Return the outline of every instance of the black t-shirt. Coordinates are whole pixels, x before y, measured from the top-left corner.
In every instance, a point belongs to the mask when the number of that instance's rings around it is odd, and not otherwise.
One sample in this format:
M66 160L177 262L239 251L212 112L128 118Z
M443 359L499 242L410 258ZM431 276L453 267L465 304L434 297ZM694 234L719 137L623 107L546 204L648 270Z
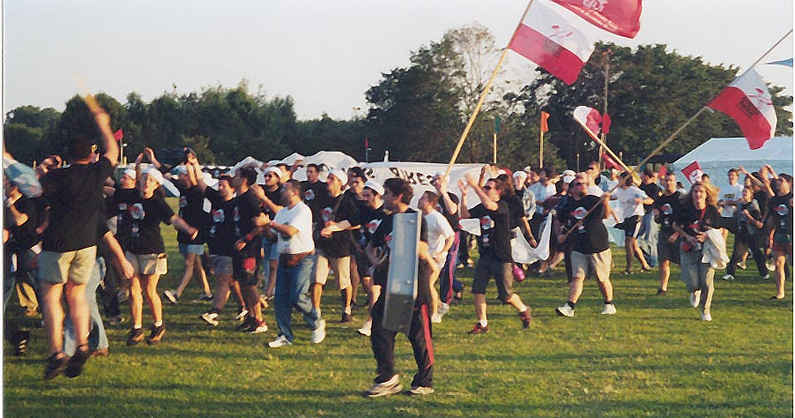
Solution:
M106 200L106 216L112 217L117 216L115 237L122 247L126 249L131 235L132 218L130 216L129 206L141 196L136 188L131 188L127 189L116 189L115 193Z
M374 284L379 285L385 288L388 280L389 254L389 244L392 238L394 215L385 215L373 234L372 243L374 247L382 248L385 252L386 256L385 261L374 269ZM427 226L424 217L420 216L421 220L420 241L427 242ZM416 213L416 210L408 208L404 213Z
M478 248L481 256L488 254L496 258L502 262L511 262L512 258L510 242L510 210L507 202L500 199L497 210L493 211L487 210L482 203L468 210L471 218L479 218L480 222L481 235L478 238Z
M228 201L224 201L219 192L207 186L204 195L211 203L210 221L205 233L209 251L211 255L232 256L234 249L234 243L238 238L235 233L235 224L233 220L234 213L237 203L234 197Z
M460 230L459 220L460 218L459 214L461 210L457 210L452 214L450 214L447 209L444 199L440 197L439 202L439 207L436 209L445 217L452 228L456 232ZM459 205L459 198L455 194L448 192L448 195L451 201L457 205Z
M128 245L127 250L134 254L157 254L164 253L165 249L160 229L160 224L163 223L169 224L174 213L160 194L156 193L149 199L144 199L140 196L129 205L128 209L131 219L131 236Z
M661 230L667 234L674 234L673 225L680 202L681 194L677 191L668 196L664 195L655 200L654 208L658 210L659 214L654 220L661 225Z
M776 196L770 199L768 206L768 216L772 218L774 222L775 233L774 238L779 242L784 242L783 238L788 234L791 242L792 230L792 219L793 215L791 202L793 195L790 193L783 196Z
M30 198L20 197L14 204L15 209L22 214L27 215L28 219L26 222L18 226L14 220L8 208L5 208L5 217L8 231L11 235L11 239L8 244L13 250L26 250L37 244L41 238L35 231L38 225L39 204L36 198Z
M524 211L523 205L521 199L518 195L514 194L510 198L506 199L509 207L509 225L511 229L518 227L521 223L521 218L525 216Z
M209 219L207 212L203 210L204 200L204 195L198 186L194 186L186 189L179 186L180 195L179 202L179 216L188 224L200 230L205 230ZM179 243L190 244L204 244L204 235L200 233L194 240L191 240L189 235L182 231L178 231L177 240Z
M583 254L592 254L601 252L609 248L608 233L603 221L606 209L604 204L599 203L601 197L591 195L587 195L578 200L572 197L568 198L559 212L560 222L567 226L567 230L572 227L579 221L585 217L584 223L569 235L568 240L573 242L573 250ZM592 212L585 218L586 213L597 204L600 206Z
M692 201L689 200L682 204L677 212L675 222L689 235L694 237L698 233L702 233L711 228L720 228L719 219L720 221L720 214L716 206L708 205L702 210L697 209L693 206Z
M232 214L234 226L235 240L242 238L247 234L253 231L256 226L252 219L258 217L261 212L258 200L253 190L249 189L235 199L235 204ZM242 257L258 257L261 247L259 239L254 239L247 243L245 247L239 252Z
M382 206L376 209L372 209L371 207L367 206L362 207L360 213L361 228L362 232L359 243L364 248L367 244L367 243L372 241L374 233L380 225L383 219L387 216Z
M362 227L355 229L351 231L354 242L361 243L364 239L364 234L363 230L365 223L363 219L363 213L370 210L368 202L358 199L355 194L349 190L345 192L350 194L355 200L359 217L360 224Z
M342 193L335 198L330 200L328 205L321 210L320 217L320 226L325 225L328 221L340 222L346 220L353 226L357 226L361 224L359 214L359 207L356 199L352 194ZM329 257L337 258L351 255L352 249L352 235L350 230L334 232L330 238L318 237L316 245L321 250Z
M97 163L87 164L78 164L63 168L52 170L41 179L45 198L50 206L50 223L43 236L43 249L47 251L60 252L67 252L89 247L96 245L97 241L96 231L94 227L102 215L103 201L103 186L105 181L112 173L113 168L111 163L106 157L101 157Z
M656 202L662 195L662 190L657 184L653 183L646 184L640 185L640 189L644 191L648 197L652 199ZM645 213L649 213L654 206L654 204L650 205L644 205L644 209Z
M287 202L283 198L282 191L284 186L280 186L271 192L263 187L264 192L267 198L277 205L282 206L288 206ZM264 206L262 211L272 220L275 218L276 213L272 212L268 207L269 206Z
M330 199L326 183L319 181L312 183L308 181L301 182L304 192L304 201L312 212L313 220L313 224L320 222L320 211L327 206Z
M766 191L758 191L753 194L753 199L757 201L759 207L762 212L761 215L765 218L767 217L769 205L768 205L770 198Z
M758 221L762 221L761 211L756 201L752 200L751 202L744 202L738 203L738 207L734 214L735 224L735 234L748 237L754 235L760 230L754 226L750 224L743 212L747 210L751 217Z

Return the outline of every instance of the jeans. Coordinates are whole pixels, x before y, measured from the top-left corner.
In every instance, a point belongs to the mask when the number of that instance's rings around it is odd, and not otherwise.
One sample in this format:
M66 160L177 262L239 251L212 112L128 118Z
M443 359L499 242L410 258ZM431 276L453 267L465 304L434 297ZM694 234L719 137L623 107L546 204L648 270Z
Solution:
M109 345L102 319L100 315L96 298L96 293L105 271L105 264L103 258L98 258L89 280L86 286L86 297L89 307L90 321L90 330L88 343L91 350L107 349ZM71 319L67 313L64 325L64 353L69 356L73 355L77 347L77 343L74 328Z
M639 247L644 254L646 260L650 267L656 267L658 260L658 248L657 246L659 234L659 225L653 219L653 214L651 211L642 217L640 230L637 239Z
M455 277L459 248L461 243L460 240L461 233L459 230L455 235L454 243L448 251L446 261L439 275L440 291L440 298L443 303L451 304L454 296L454 292L459 292L463 290L463 284Z
M704 312L710 312L711 304L714 292L714 269L707 263L700 262L703 254L702 250L693 248L690 252L680 251L680 256L681 278L685 284L689 293L699 290L701 291L700 302Z
M316 329L320 318L317 311L315 311L308 294L310 285L312 281L312 256L305 256L295 267L289 267L280 259L278 265L275 292L275 315L280 334L292 342L294 338L291 327L291 315L293 306L303 314L304 319L311 329Z

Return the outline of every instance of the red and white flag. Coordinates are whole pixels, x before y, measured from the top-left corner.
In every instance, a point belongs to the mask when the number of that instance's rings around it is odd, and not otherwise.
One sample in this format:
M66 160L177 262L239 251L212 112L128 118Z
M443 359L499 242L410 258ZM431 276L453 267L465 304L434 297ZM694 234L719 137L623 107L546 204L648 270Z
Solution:
M693 184L701 180L701 178L704 174L702 170L698 161L695 161L690 164L684 168L682 170L683 175L687 178L690 183Z
M592 24L606 31L628 38L634 38L640 29L640 18L642 10L641 0L552 0L570 10Z
M124 138L124 134L122 129L118 129L115 133L114 131L114 137L117 142Z
M733 118L737 123L748 142L750 149L757 149L763 146L765 142L774 135L777 122L777 118L771 97L765 83L754 69L752 68L734 81L706 106L724 113Z
M581 21L555 5L542 0L535 0L531 8L517 29L508 47L528 59L534 62L569 85L575 82L583 66L589 59L594 49L594 42L583 30Z
M604 153L603 156L603 160L605 163L605 167L609 169L617 169L621 170L622 168L617 162L606 153Z
M596 110L592 108L584 106L577 106L573 112L573 118L581 125L589 130L595 135L599 135L601 125L603 120L601 114Z

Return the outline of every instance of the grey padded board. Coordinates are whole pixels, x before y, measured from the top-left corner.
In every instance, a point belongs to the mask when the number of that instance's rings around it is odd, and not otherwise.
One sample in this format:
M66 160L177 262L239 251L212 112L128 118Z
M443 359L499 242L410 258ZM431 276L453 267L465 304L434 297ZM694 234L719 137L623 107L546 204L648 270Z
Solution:
M403 213L394 215L392 235L389 258L388 279L385 291L385 311L382 325L386 329L408 334L412 318L414 306L417 294L418 259L417 255L421 224L421 212Z

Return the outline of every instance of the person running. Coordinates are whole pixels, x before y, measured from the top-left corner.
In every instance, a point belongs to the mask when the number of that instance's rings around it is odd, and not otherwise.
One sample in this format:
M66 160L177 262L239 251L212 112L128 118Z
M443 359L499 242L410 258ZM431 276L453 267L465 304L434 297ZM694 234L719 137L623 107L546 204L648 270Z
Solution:
M766 223L769 231L767 248L772 249L775 262L776 288L776 295L772 296L770 300L782 300L785 296L785 287L787 260L792 254L792 229L793 213L792 176L785 174L780 174L776 180L777 194L769 201L768 217Z
M471 176L466 176L466 182L459 180L459 187L461 194L461 202L466 201L467 187L472 188L482 202L471 209L467 209L465 205L462 205L462 218L476 218L480 220L481 234L478 238L478 247L480 255L476 268L472 288L476 316L478 321L468 333L473 334L483 334L489 331L486 310L486 300L485 293L490 277L494 276L497 287L499 299L506 303L512 305L517 311L523 327L528 328L532 319L529 307L524 304L518 294L513 293L512 286L513 281L509 223L510 219L510 210L506 201L500 199L503 183L496 179L489 179L482 189Z
M268 328L263 316L258 289L258 271L259 266L257 259L262 248L260 236L263 229L271 219L263 213L255 191L257 174L256 170L251 167L242 167L237 169L233 178L233 186L237 195L232 212L232 217L236 241L233 245L233 277L238 282L246 304L247 316L238 329L253 334L267 332Z
M179 249L185 260L185 266L183 275L177 288L173 290L167 289L163 293L170 303L177 304L185 289L193 277L195 272L199 279L204 294L198 300L205 301L212 301L213 297L201 259L204 252L205 237L201 233L193 240L183 232L178 232L177 237ZM177 166L177 187L180 193L179 202L179 216L192 226L202 231L206 229L208 217L203 207L204 203L203 191L198 186L197 177L201 177L201 171L189 170L187 164ZM189 154L185 158L195 158Z
M128 205L134 200L139 193L136 187L136 171L132 169L126 169L121 172L117 186L105 200L107 214L112 220L111 225L115 224L114 237L124 250L128 247L131 234L132 221ZM120 304L129 297L129 280L119 280L117 284L110 280L105 281L107 295L104 301L105 311L109 317L108 322L112 325L120 325L124 320L121 311ZM118 279L120 272L116 272L113 276Z
M352 238L352 253L350 258L351 290L351 306L353 310L357 308L356 302L361 281L361 277L358 266L358 261L365 258L363 247L359 247L357 243L362 240L362 232L361 228L356 228L351 230ZM368 203L363 196L363 191L366 181L366 177L363 171L360 167L350 167L347 172L348 178L348 188L344 193L352 196L355 200L357 204L357 208L360 214L367 209Z
M167 258L160 228L161 223L169 224L184 232L192 239L198 235L199 230L186 223L182 218L175 214L165 201L161 186L166 181L160 172L153 167L141 169L141 155L136 161L139 195L127 204L131 219L131 235L125 254L134 268L135 273L130 283L130 302L132 325L126 345L135 345L144 340L144 332L142 328L142 291L153 315L153 322L146 342L151 345L161 341L166 331L166 327L163 321L162 303L157 288L160 276L167 273Z
M738 183L739 177L739 170L732 168L727 173L729 185L722 190L720 199L717 203L721 213L721 217L727 220L731 219L731 223L735 218L735 212L742 201L743 189L744 189L743 185ZM725 228L722 228L722 233L725 240L728 235L729 229Z
M444 264L449 250L452 246L455 238L454 232L445 218L437 209L439 200L439 196L429 190L423 193L418 203L418 208L423 214L423 218L427 226L427 233L429 252L438 265ZM435 283L431 283L431 321L435 323L441 323L442 317L439 312L440 299L435 287Z
M282 188L282 201L286 202L286 206L278 212L268 226L278 237L277 246L279 257L275 293L275 316L280 335L267 345L271 348L277 348L293 344L294 337L291 326L292 307L297 308L303 315L305 321L312 330L311 343L320 344L326 336L325 321L320 318L307 294L312 280L311 276L312 264L308 256L314 252L311 211L307 205L302 202L303 191L299 182L291 179Z
M657 250L658 245L659 229L657 224L653 219L653 202L657 200L662 195L662 190L658 184L658 174L653 170L651 166L646 166L641 175L641 183L640 188L652 201L652 203L642 205L644 210L641 219L641 226L636 240L639 248L647 261L647 264L651 267L657 266L659 256Z
M103 185L112 172L118 158L118 146L110 127L110 117L103 109L91 108L92 114L101 134L104 153L98 162L93 162L93 143L88 138L79 136L71 140L69 152L72 159L70 167L52 170L41 179L43 194L49 206L49 223L43 234L43 250L39 257L38 281L41 287L44 321L49 343L44 378L51 379L64 372L67 377L79 377L90 354L87 338L89 331L89 307L85 297L85 289L95 262L97 238L96 227L102 215L103 195ZM65 291L69 314L75 327L77 348L74 355L68 358L63 352L63 326L64 314L60 299Z
M425 395L433 393L433 382L434 352L432 338L432 326L429 315L430 285L439 274L439 267L429 252L427 244L427 225L422 221L418 254L417 298L414 305L409 331L407 336L412 346L418 370L413 379L409 393L413 395ZM373 321L371 339L371 346L377 365L377 375L372 386L366 392L367 396L373 398L391 395L401 391L400 377L394 370L394 350L396 331L388 330L383 327L385 304L385 296L381 294L372 309ZM391 178L385 181L384 206L391 214L385 218L378 227L371 242L368 246L368 252L373 256L377 247L384 249L385 253L376 267L374 277L376 284L384 288L387 286L390 257L388 246L392 238L394 215L401 213L417 213L408 207L413 197L412 187L406 180Z
M707 239L706 231L719 228L719 212L715 205L717 200L710 187L700 182L696 182L691 187L690 193L686 195L677 212L673 227L680 235L682 242L680 246L680 255L681 277L690 294L690 303L695 308L702 307L701 319L705 321L711 321L711 306L714 290L714 270L710 264L702 261L704 243Z
M761 245L757 240L760 231L764 225L764 220L757 202L753 198L753 189L749 187L744 187L738 199L731 200L736 206L729 229L734 233L734 249L726 273L721 279L726 280L734 280L737 266L745 254L750 250L752 253L760 275L761 279L769 279L769 272L766 265L766 259Z
M587 184L585 179L579 176L570 184L569 197L558 213L559 222L566 227L566 232L561 231L557 238L559 243L569 243L572 249L570 254L571 274L568 301L555 310L559 316L574 317L576 304L582 293L584 281L589 274L595 276L604 300L602 315L612 315L617 312L613 301L613 288L610 278L612 260L607 231L603 221L609 216L610 209L607 203L611 193L605 192L599 197L587 194Z
M658 248L659 272L660 287L658 288L657 295L666 295L670 276L671 263L679 264L679 234L673 229L673 225L682 196L677 189L676 182L676 175L673 173L668 173L662 178L663 189L663 193L661 197L655 201L653 208L654 217L655 222L660 224L659 234L657 242Z
M438 312L441 317L449 312L450 306L454 299L461 299L463 295L463 284L455 277L459 254L458 254L462 242L466 245L465 239L462 241L462 232L459 223L460 216L459 199L455 194L448 192L448 179L443 172L435 173L431 183L436 190L439 197L439 202L437 210L443 215L454 232L454 237L453 244L448 251L446 261L445 259L440 274L440 304ZM532 192L527 191L531 196Z
M641 224L641 219L644 215L644 205L649 205L655 203L649 196L634 184L634 180L632 176L627 174L622 180L619 187L613 193L611 200L617 200L620 208L623 219L621 226L625 233L626 263L625 275L631 275L632 258L636 257L641 264L643 271L650 271L651 268L646 261L642 251L640 249L637 239Z
M203 192L203 196L211 202L210 223L206 232L208 248L210 255L210 265L215 277L215 289L212 308L199 317L212 326L216 326L220 323L218 319L231 293L234 293L240 307L236 319L243 320L248 313L245 301L242 295L239 282L233 279L233 269L235 250L233 245L237 238L235 227L234 216L237 203L233 186L233 176L223 175L218 179L217 190L207 186L201 177L197 178L199 187Z
M317 244L318 255L314 270L314 281L312 291L312 304L319 313L323 288L331 269L338 278L342 301L341 323L352 322L351 309L352 292L350 278L350 258L352 251L352 236L350 230L360 225L358 206L355 198L348 194L343 193L343 188L347 181L347 176L343 170L334 169L328 174L327 183L330 199L327 206L321 210L321 221L323 225Z
M365 185L362 194L368 205L362 208L360 215L360 219L362 226L362 236L361 240L357 245L361 246L365 257L357 261L357 265L363 285L368 293L368 318L360 329L357 330L358 333L367 336L371 336L372 321L372 317L369 313L380 295L381 288L373 282L373 263L367 255L367 246L373 239L373 235L385 216L382 197L385 191L382 185L373 181L368 181ZM376 258L380 257L379 253Z

